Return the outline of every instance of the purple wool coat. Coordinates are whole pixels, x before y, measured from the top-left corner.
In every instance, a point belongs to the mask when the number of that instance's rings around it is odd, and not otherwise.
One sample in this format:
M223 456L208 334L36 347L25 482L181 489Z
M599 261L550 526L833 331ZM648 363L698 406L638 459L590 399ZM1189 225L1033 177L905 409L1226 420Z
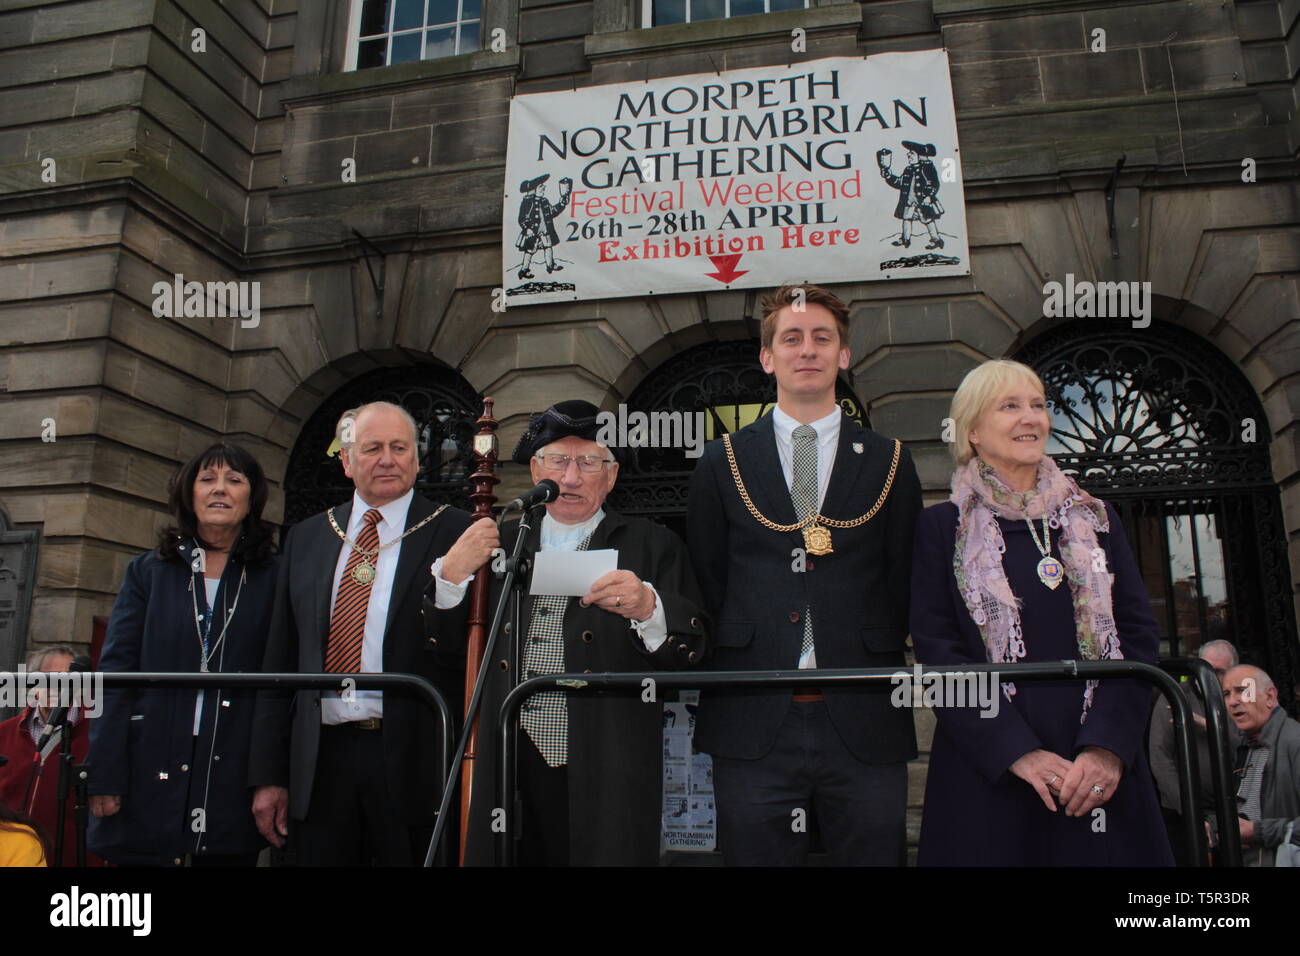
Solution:
M1084 681L1020 682L1011 702L1001 695L997 717L981 718L978 708L939 709L927 780L918 862L921 866L1159 866L1173 863L1143 744L1152 698L1149 686L1137 680L1105 680L1099 684L1086 722L1081 724ZM918 521L914 550L910 625L917 659L925 666L988 663L983 640L958 591L953 564L958 513L955 504L947 502L925 509ZM1040 555L1025 522L999 520L1006 547L1003 562L1013 592L1022 600L1021 621L1028 662L1078 658L1070 587L1066 581L1053 592L1041 584L1035 572ZM1115 794L1103 806L1105 816L1066 817L1063 810L1048 811L1035 791L1007 768L1023 754L1040 747L1072 759L1087 745L1102 746L1120 756L1125 766ZM1114 577L1113 609L1124 659L1155 663L1159 635L1142 580L1115 511L1107 504L1111 531L1098 537ZM1060 561L1058 532L1052 531L1052 554Z

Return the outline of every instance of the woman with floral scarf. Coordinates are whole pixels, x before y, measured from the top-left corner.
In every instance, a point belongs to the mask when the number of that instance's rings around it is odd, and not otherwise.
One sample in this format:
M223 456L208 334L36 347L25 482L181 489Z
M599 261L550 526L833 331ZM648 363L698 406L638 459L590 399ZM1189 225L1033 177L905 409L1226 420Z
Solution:
M1155 660L1159 637L1144 586L1114 509L1079 488L1044 452L1051 429L1043 385L1031 368L1011 361L990 361L969 372L952 400L955 470L950 501L928 508L919 519L914 551L911 631L919 663L929 666L1059 660ZM1170 865L1172 860L1142 742L1150 708L1150 690L1135 680L1003 683L977 707L941 706L930 759L919 853L920 865Z

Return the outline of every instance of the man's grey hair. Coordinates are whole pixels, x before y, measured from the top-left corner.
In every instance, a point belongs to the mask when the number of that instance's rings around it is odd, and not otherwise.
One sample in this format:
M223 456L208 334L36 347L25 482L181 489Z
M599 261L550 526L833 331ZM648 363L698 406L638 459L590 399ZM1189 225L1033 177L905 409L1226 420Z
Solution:
M341 415L336 426L336 436L342 450L348 453L355 442L355 423L362 413L371 409L383 408L394 411L404 417L410 426L412 435L412 446L418 451L419 429L414 417L402 406L384 401L378 401L367 403L346 411Z
M1272 678L1266 671L1259 667L1254 665L1237 665L1242 668L1254 672L1256 676L1257 688L1258 693L1265 693L1276 686Z
M1230 661L1229 668L1238 666L1239 662L1239 656L1236 648L1230 641L1223 639L1217 639L1206 642L1202 645L1197 653L1200 658L1205 659L1208 652L1212 652L1216 650L1221 650L1228 654Z
M26 660L25 667L28 672L42 672L51 657L57 655L62 654L75 658L78 652L75 648L65 644L50 644L30 651Z

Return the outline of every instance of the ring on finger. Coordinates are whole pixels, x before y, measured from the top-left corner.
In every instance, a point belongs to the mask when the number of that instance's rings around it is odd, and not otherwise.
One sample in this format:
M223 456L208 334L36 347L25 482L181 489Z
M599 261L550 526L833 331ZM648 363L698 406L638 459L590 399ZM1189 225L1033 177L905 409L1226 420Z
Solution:
M616 597L616 602L615 604L616 608L621 607L621 596L617 596L619 597Z
M1095 785L1091 786L1091 791L1095 794L1099 796L1104 795L1105 791L1102 787Z

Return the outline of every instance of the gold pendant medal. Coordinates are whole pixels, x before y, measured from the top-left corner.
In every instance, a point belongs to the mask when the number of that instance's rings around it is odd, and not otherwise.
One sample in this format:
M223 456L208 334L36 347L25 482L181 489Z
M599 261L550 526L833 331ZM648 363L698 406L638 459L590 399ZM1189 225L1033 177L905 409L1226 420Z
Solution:
M1063 577L1063 565L1053 557L1044 556L1037 566L1037 573L1041 583L1050 589L1055 590L1060 584Z
M363 586L371 584L374 580L376 576L376 568L364 559L353 571L352 575L355 581Z
M833 552L830 530L822 525L814 524L804 528L803 533L806 549L809 554L820 556Z

